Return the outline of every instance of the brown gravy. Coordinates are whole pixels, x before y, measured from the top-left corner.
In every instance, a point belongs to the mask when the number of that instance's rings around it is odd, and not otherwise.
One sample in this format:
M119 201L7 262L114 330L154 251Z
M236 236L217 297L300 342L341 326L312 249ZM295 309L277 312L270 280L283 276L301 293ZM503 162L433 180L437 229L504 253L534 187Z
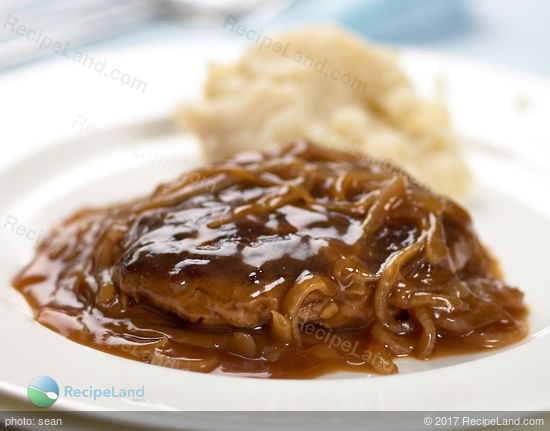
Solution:
M338 371L397 373L393 357L412 356L424 359L444 354L458 354L507 345L522 339L526 333L526 310L521 292L501 282L494 262L475 237L468 213L453 202L432 194L391 166L298 142L270 153L241 155L229 161L204 168L158 188L150 197L108 208L83 210L58 225L39 246L35 258L14 280L14 286L21 291L34 310L37 321L71 340L112 354L167 367L220 374L268 378L311 378Z

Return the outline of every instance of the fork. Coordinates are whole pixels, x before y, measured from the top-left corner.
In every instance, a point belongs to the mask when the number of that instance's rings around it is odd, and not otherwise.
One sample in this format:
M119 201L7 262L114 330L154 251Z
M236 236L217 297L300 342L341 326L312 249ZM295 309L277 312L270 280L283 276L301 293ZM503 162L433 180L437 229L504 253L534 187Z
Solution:
M243 17L258 9L269 10L268 14L275 15L290 4L292 0L127 0L45 0L4 0L0 9L0 69L8 68L51 55L53 44L58 43L69 49L92 43L136 30L152 23L170 21L174 22L199 23L203 26L214 24L217 19L230 15ZM45 38L52 42L47 47L43 46Z

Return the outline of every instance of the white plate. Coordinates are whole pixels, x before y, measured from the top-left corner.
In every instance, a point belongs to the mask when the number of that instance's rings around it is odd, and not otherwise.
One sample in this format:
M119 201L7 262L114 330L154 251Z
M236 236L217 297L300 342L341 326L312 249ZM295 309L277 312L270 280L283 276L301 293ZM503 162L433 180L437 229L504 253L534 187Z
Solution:
M28 305L10 285L10 278L31 258L35 243L24 236L45 230L52 223L83 204L101 204L147 193L158 183L200 163L200 152L195 140L175 132L166 117L178 100L198 96L207 58L235 58L241 49L234 45L180 43L145 47L124 52L95 54L112 60L124 71L137 71L148 83L147 93L139 94L82 66L62 59L0 79L0 95L11 104L0 108L3 125L0 142L18 143L0 163L1 202L0 207L0 338L3 344L0 372L0 391L24 400L28 381L37 375L50 375L62 385L103 387L131 385L145 385L145 402L111 399L78 402L61 396L54 408L86 410L108 409L243 410L537 410L550 409L550 376L546 371L550 358L550 274L548 270L550 223L548 146L550 139L546 114L550 111L550 85L539 79L461 60L405 50L401 62L423 93L433 92L435 77L444 77L449 109L459 131L474 143L467 144L467 158L476 175L475 194L467 204L473 214L478 233L500 259L508 281L524 290L530 309L531 333L523 343L505 349L428 361L399 360L400 375L388 376L342 374L309 381L248 379L200 374L153 366L113 356L76 344L33 322ZM86 132L72 125L79 114L91 128ZM20 234L5 226L8 216L16 217ZM21 96L31 94L31 104ZM98 127L110 132L97 132Z

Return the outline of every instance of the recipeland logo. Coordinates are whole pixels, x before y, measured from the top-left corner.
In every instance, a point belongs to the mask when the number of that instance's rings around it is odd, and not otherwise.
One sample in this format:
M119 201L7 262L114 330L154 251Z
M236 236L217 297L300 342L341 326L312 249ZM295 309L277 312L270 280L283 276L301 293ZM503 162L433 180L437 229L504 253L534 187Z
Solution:
M108 387L97 387L92 385L84 387L77 387L70 385L65 385L61 391L56 381L52 378L48 376L40 376L33 379L29 384L27 388L27 392L29 400L33 405L43 408L49 407L55 403L60 396L69 399L91 400L123 398L135 402L145 402L145 390L144 385L136 387L120 387L112 385Z
M55 380L48 376L40 376L33 379L29 384L27 388L27 392L29 400L31 403L38 407L44 408L49 407L55 403L59 395L59 387Z

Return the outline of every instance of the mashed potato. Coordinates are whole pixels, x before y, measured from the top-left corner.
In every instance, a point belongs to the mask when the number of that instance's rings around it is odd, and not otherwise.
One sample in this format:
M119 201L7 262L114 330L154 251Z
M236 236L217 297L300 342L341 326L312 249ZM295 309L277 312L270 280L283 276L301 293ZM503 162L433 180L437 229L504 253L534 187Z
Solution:
M437 192L455 197L461 197L468 187L470 175L464 163L458 142L450 127L446 112L440 102L421 100L408 80L399 68L393 55L382 48L370 45L353 35L332 26L320 26L292 31L254 45L235 65L212 64L204 90L204 100L199 103L183 105L176 114L184 127L200 137L210 160L217 160L242 150L260 149L267 145L305 139L320 144L368 154L389 160L405 168L414 176Z

